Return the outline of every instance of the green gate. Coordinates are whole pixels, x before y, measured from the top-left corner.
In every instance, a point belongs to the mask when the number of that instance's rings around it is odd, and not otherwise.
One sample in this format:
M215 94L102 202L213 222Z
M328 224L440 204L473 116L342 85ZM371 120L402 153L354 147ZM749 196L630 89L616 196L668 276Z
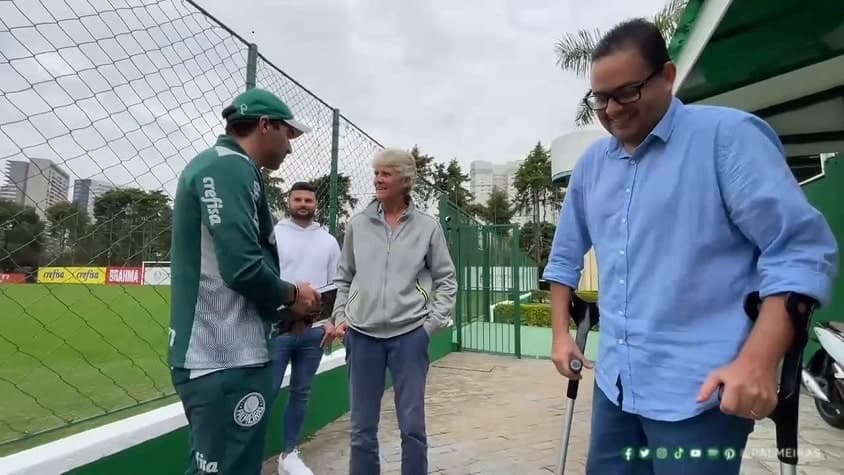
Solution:
M482 224L453 204L447 202L445 210L441 208L441 216L455 267L458 284L456 307L454 314L455 343L458 350L522 356L524 341L533 341L522 333L522 304L529 300L538 283L538 266L522 252L519 244L520 230L517 225L494 225Z

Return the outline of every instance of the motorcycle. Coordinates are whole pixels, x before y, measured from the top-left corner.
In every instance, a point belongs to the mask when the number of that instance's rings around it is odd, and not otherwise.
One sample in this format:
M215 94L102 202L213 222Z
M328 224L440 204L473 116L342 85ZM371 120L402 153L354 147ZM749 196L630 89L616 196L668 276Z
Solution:
M810 359L802 373L802 385L813 398L817 410L821 418L830 426L840 429L844 429L844 322L824 322L815 326L814 330L821 347Z

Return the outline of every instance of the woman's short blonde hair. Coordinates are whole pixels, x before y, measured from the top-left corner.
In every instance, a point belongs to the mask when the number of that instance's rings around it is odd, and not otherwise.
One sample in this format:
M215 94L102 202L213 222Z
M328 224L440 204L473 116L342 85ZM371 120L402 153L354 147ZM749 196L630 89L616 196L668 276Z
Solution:
M399 149L391 148L387 148L376 153L372 164L373 168L380 167L390 167L396 170L399 177L408 179L409 183L408 192L413 188L416 180L416 163L414 158L409 152Z

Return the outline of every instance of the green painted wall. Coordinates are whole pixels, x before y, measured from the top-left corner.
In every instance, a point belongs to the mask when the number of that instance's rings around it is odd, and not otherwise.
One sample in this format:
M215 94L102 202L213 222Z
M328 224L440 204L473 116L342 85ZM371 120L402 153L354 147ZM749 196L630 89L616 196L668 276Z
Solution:
M128 449L67 473L75 475L145 475L149 474L164 475L183 475L189 453L187 428L180 428L168 434ZM313 383L310 404L302 436L307 437L347 412L349 407L346 366L341 366L317 375ZM287 400L287 390L283 390L273 409L265 454L268 457L280 452L281 415ZM446 356L452 349L452 328L433 336L429 349L431 362ZM387 387L391 384L388 376Z
M824 214L838 242L840 252L844 241L844 208L841 204L841 193L844 188L844 156L839 155L826 161L825 176L821 179L804 186L804 192L813 206ZM817 311L814 316L814 322L844 321L844 277L842 273L844 269L839 269L839 273L833 287L833 295L829 305ZM813 331L810 331L810 339L804 353L804 364L820 348Z

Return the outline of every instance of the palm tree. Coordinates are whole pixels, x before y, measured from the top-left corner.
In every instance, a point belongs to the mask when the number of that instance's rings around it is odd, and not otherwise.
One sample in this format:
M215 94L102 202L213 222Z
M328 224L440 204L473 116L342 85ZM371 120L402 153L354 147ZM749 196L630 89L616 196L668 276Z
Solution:
M579 77L584 78L588 73L591 61L591 54L599 40L603 35L598 29L590 30L581 29L573 33L566 33L561 40L556 43L555 50L557 57L557 65L564 70L573 72ZM655 14L652 20L669 44L680 18L688 0L668 0L666 4ZM593 112L581 101L577 107L575 122L578 127L593 123L594 118Z

